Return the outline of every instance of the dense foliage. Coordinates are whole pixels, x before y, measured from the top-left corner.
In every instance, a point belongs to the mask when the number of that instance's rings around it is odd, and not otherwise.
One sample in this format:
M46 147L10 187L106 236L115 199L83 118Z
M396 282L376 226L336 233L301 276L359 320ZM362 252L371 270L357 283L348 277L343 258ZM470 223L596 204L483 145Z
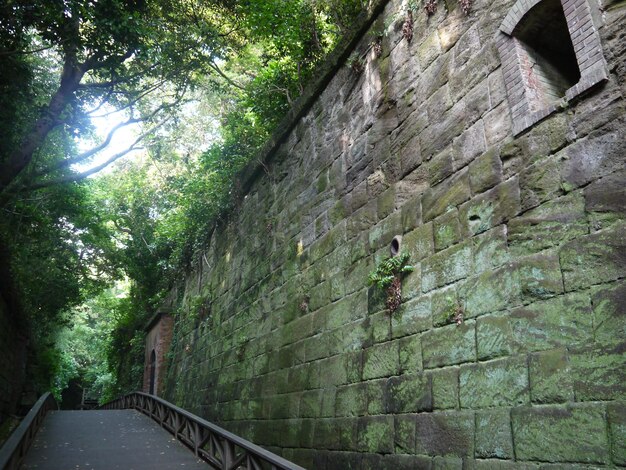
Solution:
M134 365L140 330L168 288L180 278L214 227L236 201L236 175L252 158L315 73L318 65L346 32L364 6L361 0L46 0L11 0L0 4L0 126L4 130L0 145L0 292L20 328L35 338L37 387L60 389L73 376L115 393L135 385L139 371ZM105 150L126 125L136 125L135 136L113 152ZM119 161L106 175L88 178L139 147L143 157ZM127 293L113 295L109 289L117 279L129 279ZM106 121L113 121L104 135L97 131ZM90 344L89 334L101 339Z

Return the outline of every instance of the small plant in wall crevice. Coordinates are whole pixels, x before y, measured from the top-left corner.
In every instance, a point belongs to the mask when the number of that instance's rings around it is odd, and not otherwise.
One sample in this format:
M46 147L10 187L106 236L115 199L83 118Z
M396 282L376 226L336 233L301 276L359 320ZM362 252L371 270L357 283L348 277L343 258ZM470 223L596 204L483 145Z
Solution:
M375 270L370 273L368 279L370 285L374 285L385 291L386 295L385 305L390 314L395 312L400 305L401 301L401 282L403 277L414 270L413 266L408 264L409 258L409 254L404 252L395 256L387 258L380 263Z

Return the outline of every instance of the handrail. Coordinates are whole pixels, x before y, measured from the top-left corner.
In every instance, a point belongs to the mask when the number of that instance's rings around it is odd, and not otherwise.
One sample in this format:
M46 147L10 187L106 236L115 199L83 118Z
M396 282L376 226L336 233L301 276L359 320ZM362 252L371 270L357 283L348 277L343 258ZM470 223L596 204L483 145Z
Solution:
M133 392L103 405L98 409L136 409L146 414L156 421L165 429L172 433L175 437L194 451L195 455L210 464L213 468L221 470L260 470L264 469L279 470L304 470L303 468L244 439L171 403L153 395L141 392Z
M48 411L58 409L58 405L51 393L47 392L38 399L38 400L4 444L0 450L0 469L7 470L13 470L18 469L40 426Z

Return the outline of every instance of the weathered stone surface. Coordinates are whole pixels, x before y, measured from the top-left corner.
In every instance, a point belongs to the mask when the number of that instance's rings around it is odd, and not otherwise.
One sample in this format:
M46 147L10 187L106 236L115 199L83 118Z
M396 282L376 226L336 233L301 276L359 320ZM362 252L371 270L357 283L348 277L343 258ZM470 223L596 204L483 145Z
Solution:
M618 402L616 403L612 403L607 406L608 419L610 428L611 450L611 459L613 464L622 466L626 465L626 402Z
M394 449L394 423L393 416L377 416L361 418L358 423L358 450L362 452L383 453L391 453Z
M461 225L458 216L458 211L454 209L440 216L433 221L435 250L439 251L459 242L461 239Z
M460 403L462 408L471 408L471 409L519 405L529 403L528 369L525 357L513 357L482 363L462 366L460 372Z
M516 268L509 264L493 271L488 271L476 277L470 278L459 287L459 296L461 300L463 308L463 314L465 318L475 317L484 314L499 311L521 304L521 287L519 274Z
M510 261L511 258L507 241L507 228L504 224L472 238L472 251L474 271L477 274L499 267Z
M508 240L511 253L515 255L533 254L547 248L559 246L570 240L587 234L589 229L582 195L578 191L562 197L556 198L509 221L508 226Z
M510 419L510 413L509 409L495 409L493 410L485 410L476 412L476 430L475 457L483 459L495 458L500 459L510 459L514 458Z
M471 271L471 247L468 242L464 242L451 247L436 254L427 259L422 262L422 286L424 293L433 289L467 277Z
M403 373L414 373L423 370L421 347L421 335L412 335L399 340L399 353L400 371Z
M583 405L555 406L531 408L523 407L513 409L511 415L516 458L523 460L535 460L553 462L573 462L605 464L609 463L609 450L604 405L598 404Z
M626 337L626 282L622 280L605 286L601 286L595 289L591 298L591 302L593 307L594 323L594 341L599 345L607 347L618 346L623 342Z
M537 353L530 355L529 366L529 374L531 389L531 402L540 404L573 401L574 397L569 360L566 349L557 349Z
M451 208L458 206L470 198L469 173L467 169L465 169L443 181L436 186L427 190L424 194L423 199L423 213L424 221L429 221Z
M626 224L622 223L609 229L594 233L570 242L563 246L560 252L560 259L566 291L569 291L612 280L626 276Z
M626 400L626 341L611 347L605 347L592 344L586 347L572 348L569 355L570 359L574 392L577 399L582 401L599 400Z
M388 380L386 392L387 412L392 414L409 413L432 410L433 407L431 378L430 376L423 374L409 374L396 377L392 377Z
M520 174L519 187L520 185L521 207L522 211L535 207L546 201L561 195L563 191L561 183L560 169L562 165L563 155L557 154L537 162L523 170Z
M460 412L436 412L428 414L416 414L416 442L415 453L425 455L452 456L464 457L474 455L474 412Z
M517 350L530 351L585 344L592 339L592 327L593 323L589 298L584 294L574 293L544 301L536 302L528 306L517 308L510 312L510 325Z
M388 343L383 343L364 350L363 357L363 379L365 380L382 377L387 377L399 374L399 344L396 340Z
M431 302L432 324L435 326L442 326L447 324L454 323L454 317L460 312L461 308L456 289L456 285L451 285L438 290L431 293Z
M433 254L434 252L434 246L433 223L428 223L420 226L414 230L404 235L403 240L403 249L409 253L411 262L421 260Z
M518 182L515 177L478 196L473 198L468 202L462 205L459 210L459 217L462 222L462 226L467 229L466 236L472 236L478 234L503 223L516 216L520 211L520 198Z
M450 325L432 330L425 333L422 337L422 343L423 363L425 368L431 368L457 364L465 362L474 361L476 357L475 336L475 322L469 321L459 325Z
M432 322L430 312L430 298L423 296L411 300L402 304L400 308L395 312L391 314L391 330L393 339L428 330L432 326Z
M502 164L497 151L492 149L481 156L471 163L469 167L470 186L473 194L478 194L499 184L502 180Z
M458 367L440 369L431 371L433 406L434 409L458 409L459 405L459 371Z

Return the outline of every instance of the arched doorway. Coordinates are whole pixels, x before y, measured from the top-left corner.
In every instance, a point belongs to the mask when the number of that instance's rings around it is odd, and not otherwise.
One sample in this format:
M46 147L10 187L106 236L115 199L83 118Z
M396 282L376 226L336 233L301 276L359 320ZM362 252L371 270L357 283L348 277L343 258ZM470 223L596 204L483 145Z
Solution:
M156 394L155 393L156 383L155 385L156 377L156 355L155 350L152 350L150 358L150 370L149 393L152 395Z

